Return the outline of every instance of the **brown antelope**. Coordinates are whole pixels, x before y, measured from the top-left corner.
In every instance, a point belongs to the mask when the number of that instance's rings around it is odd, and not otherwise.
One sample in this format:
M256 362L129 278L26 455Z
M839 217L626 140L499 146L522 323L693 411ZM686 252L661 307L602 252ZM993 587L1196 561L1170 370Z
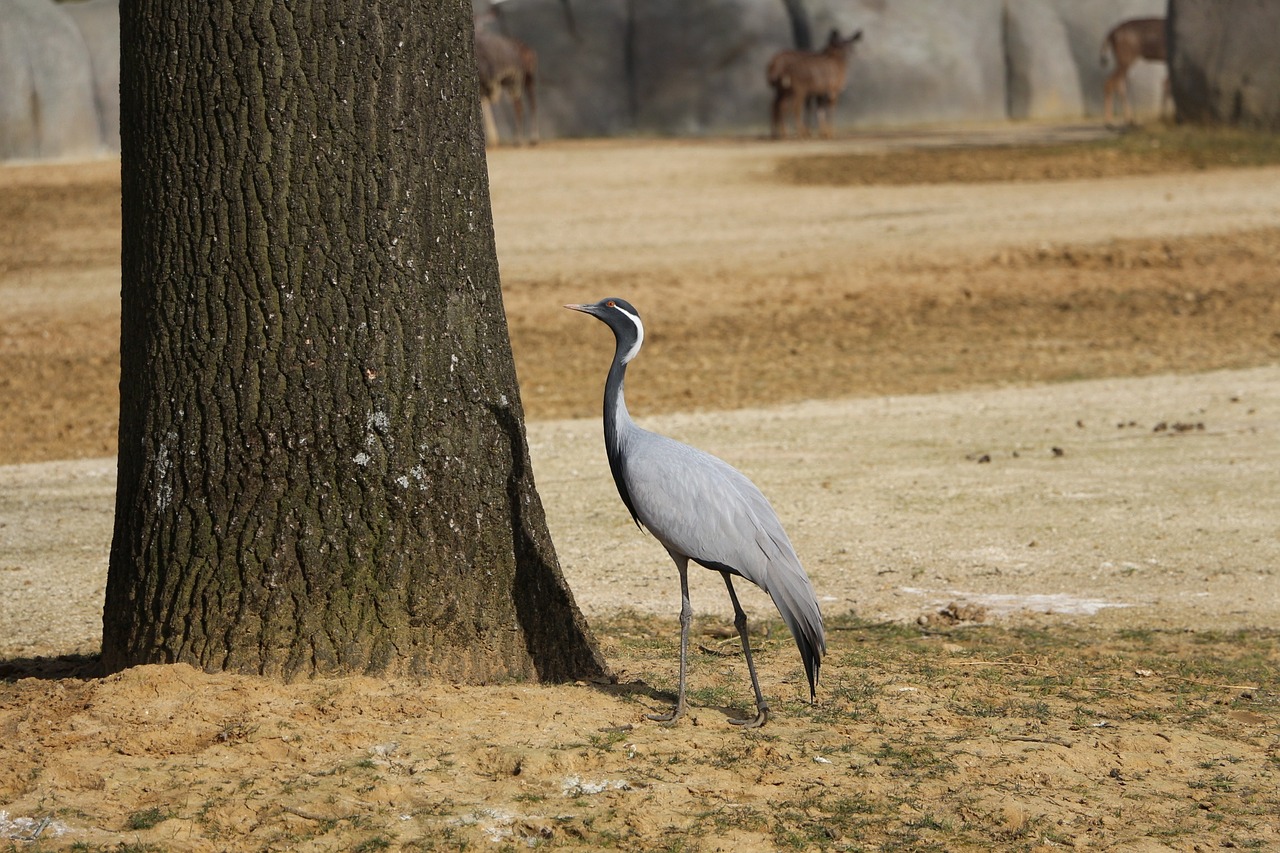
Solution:
M1167 61L1165 25L1165 19L1154 17L1127 20L1115 26L1102 41L1101 60L1105 67L1108 48L1114 57L1115 68L1104 83L1104 119L1109 125L1112 120L1113 95L1118 91L1123 100L1126 122L1133 123L1133 111L1127 88L1127 75L1131 66L1139 59L1163 62ZM1164 115L1165 103L1169 96L1169 83L1167 77L1164 83L1160 105L1160 114Z
M819 131L825 137L831 137L832 113L839 95L845 89L849 61L854 45L863 36L860 29L847 38L841 38L838 30L832 29L825 49L817 52L785 50L773 56L767 68L767 81L774 90L772 110L772 133L775 138L786 137L784 109L792 110L798 135L807 137L809 130L806 114L811 107L816 115Z
M485 28L477 21L475 29L475 58L487 141L492 145L500 142L492 107L505 92L511 100L515 119L515 142L520 145L525 129L523 102L527 98L529 109L528 135L531 142L536 143L539 137L537 124L535 82L537 70L537 56L533 49L519 40L507 37Z

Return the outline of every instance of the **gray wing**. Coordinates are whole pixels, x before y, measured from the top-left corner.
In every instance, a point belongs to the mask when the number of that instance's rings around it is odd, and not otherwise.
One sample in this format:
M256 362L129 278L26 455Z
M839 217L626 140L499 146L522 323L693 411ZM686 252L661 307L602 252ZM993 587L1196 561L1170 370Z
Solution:
M681 554L709 568L732 571L757 585L770 595L797 642L812 684L816 681L818 659L825 646L821 615L814 590L772 506L756 486L740 472L718 458L690 446L647 431L637 430L628 444L625 464L628 489L640 522L669 550Z

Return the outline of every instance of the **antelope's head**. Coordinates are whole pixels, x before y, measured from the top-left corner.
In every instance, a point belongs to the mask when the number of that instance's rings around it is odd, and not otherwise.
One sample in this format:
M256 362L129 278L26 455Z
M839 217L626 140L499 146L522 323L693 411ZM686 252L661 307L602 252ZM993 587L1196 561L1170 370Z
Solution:
M861 39L863 34L860 29L855 31L847 38L842 38L839 33L838 29L833 28L830 32L826 49L828 52L832 52L847 55L851 52L853 45Z

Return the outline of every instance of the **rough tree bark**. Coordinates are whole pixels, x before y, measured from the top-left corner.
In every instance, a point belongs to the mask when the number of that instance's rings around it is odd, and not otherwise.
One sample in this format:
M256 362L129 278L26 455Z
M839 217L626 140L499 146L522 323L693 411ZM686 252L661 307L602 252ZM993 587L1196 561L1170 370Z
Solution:
M176 662L289 678L331 672L425 673L472 682L511 678L566 679L601 675L605 668L559 569L534 487L499 283L473 66L471 7L461 0L125 0L121 3L123 270L121 415L117 507L104 616L103 662L108 671L145 662Z

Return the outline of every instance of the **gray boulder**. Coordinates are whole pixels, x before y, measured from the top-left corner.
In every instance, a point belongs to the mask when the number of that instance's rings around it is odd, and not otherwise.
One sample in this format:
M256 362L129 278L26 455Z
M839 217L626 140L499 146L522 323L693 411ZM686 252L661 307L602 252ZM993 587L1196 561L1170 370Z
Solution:
M1280 53L1275 42L1280 33L1280 4L1272 0L1170 0L1170 51L1171 81L1179 120L1199 123L1240 125L1280 130Z
M102 149L90 62L84 39L67 14L49 0L6 0L4 14L0 16L0 159L77 157L98 154Z
M531 45L539 55L538 101L541 128L547 136L615 135L638 132L680 134L722 133L750 127L763 132L767 128L769 95L763 70L773 52L789 46L782 34L790 32L782 5L776 0L646 0L642 3L608 0L571 4L576 33L570 30L562 0L514 0L500 5L499 29Z
M963 3L941 0L861 0L814 5L815 33L823 33L836 24L841 30L862 29L864 33L850 64L848 89L837 112L837 127L853 124L867 126L928 122L997 120L1006 117L1005 61L1002 40L1003 0L967 0Z
M627 59L623 51L630 25L627 0L597 0L572 3L572 28L561 0L518 0L501 4L499 19L485 24L529 44L538 53L538 74L535 87L540 131L545 137L610 136L634 130ZM505 103L494 112L503 139L511 138L511 111ZM475 7L478 14L489 4L476 2Z
M1038 119L1072 117L1084 115L1084 103L1079 74L1073 58L1065 24L1047 0L1007 0L1004 15L1005 49L1007 68L1008 117L1014 119Z
M543 131L550 136L646 132L684 134L768 131L771 92L765 80L765 67L774 52L792 47L789 21L779 0L607 0L572 4L579 37L569 34L561 0L512 0L501 5L501 29L531 45L539 53L540 85L538 92ZM836 127L929 121L990 120L1006 116L1005 67L1002 40L1003 0L917 0L837 2L810 2L814 40L821 45L833 27L845 34L861 28L865 35L852 54L848 86L836 110Z
M636 128L642 131L680 134L721 133L745 128L762 131L767 127L771 92L765 81L765 69L774 52L791 46L779 35L790 31L782 4L776 0L704 0L695 4L681 0L649 0L634 5L631 35L632 75Z
M79 30L87 48L93 80L94 99L102 144L107 151L118 153L120 149L119 87L120 77L119 0L86 0L82 2L69 2L61 6Z

